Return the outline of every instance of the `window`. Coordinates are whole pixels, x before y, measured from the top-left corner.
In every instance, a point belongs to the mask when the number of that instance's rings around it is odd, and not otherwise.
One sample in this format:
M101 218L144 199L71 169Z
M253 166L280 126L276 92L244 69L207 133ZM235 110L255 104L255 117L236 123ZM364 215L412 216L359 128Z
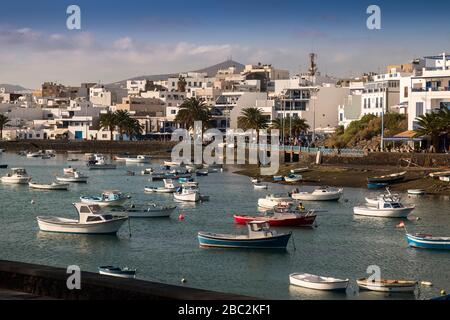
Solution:
M379 102L378 96L376 99L376 103L375 108L378 108L379 106L378 102Z
M176 110L171 110L171 114L174 115L177 113Z
M344 117L343 113L340 113L339 116L340 121L342 122L343 120L343 115Z
M107 138L107 134L102 134L102 138L105 139Z
M423 102L417 102L416 105L416 117L422 116L424 113L423 106Z
M82 206L80 209L80 213L89 213L91 212L87 206Z
M382 96L380 99L380 108L384 108L384 100Z
M404 98L408 98L409 92L409 91L408 87L404 87Z
M101 221L103 220L99 217L95 216L90 216L92 217L88 217L86 221L89 222L94 222Z

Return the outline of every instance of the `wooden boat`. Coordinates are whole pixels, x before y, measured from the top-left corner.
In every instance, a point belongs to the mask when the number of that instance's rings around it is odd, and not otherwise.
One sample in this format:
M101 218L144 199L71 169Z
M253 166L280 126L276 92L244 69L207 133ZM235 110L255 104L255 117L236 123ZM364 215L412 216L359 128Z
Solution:
M404 180L405 177L407 172L405 172L407 171L403 172L392 174L376 177L370 178L368 178L368 182L371 183L391 183L398 182Z
M81 172L76 171L72 174L69 174L65 175L62 177L56 177L56 180L59 182L79 183L87 183L88 177Z
M84 196L80 197L81 202L87 204L94 205L98 205L102 207L107 206L119 206L131 198L128 196L126 196L119 191L115 190L110 190L112 191L105 191L99 196Z
M415 291L417 285L417 281L401 280L388 280L382 279L378 281L372 280L366 278L357 280L357 285L358 283L359 288L366 290L381 292L399 292L410 293Z
M31 180L31 176L29 176L25 168L12 168L10 173L9 173L1 178L2 183L11 184L28 184Z
M347 288L349 283L349 279L340 279L329 277L324 277L305 273L301 274L296 273L290 275L290 284L296 286L317 290L334 291L345 291Z
M254 189L259 190L263 190L268 189L268 185L267 184L257 183L256 183L252 186L254 186Z
M410 189L407 191L409 195L424 195L426 194L426 190L422 189Z
M372 205L360 206L354 207L354 214L357 215L377 217L390 218L406 218L416 207L413 205L404 206L402 203L391 197L383 196L378 199L376 206Z
M248 235L215 234L217 233L200 232L198 234L198 240L201 247L235 248L252 249L286 249L288 243L292 233L288 233L278 234L274 231L270 230L269 224L262 221L255 221L248 223Z
M174 184L172 179L164 179L164 187L145 187L145 192L152 193L173 193L177 191L177 189L175 185Z
M136 276L136 269L130 269L127 267L123 268L111 266L102 266L98 268L99 270L99 274L109 276L115 277L124 278L134 279Z
M450 176L450 169L449 171L435 172L429 174L430 177L435 178L446 177Z
M285 226L298 227L311 227L314 225L317 215L312 211L306 212L302 212L295 210L291 207L285 207L289 209L283 210L275 210L272 212L268 212L263 216L234 215L234 220L236 224L241 224L245 225L253 221L261 221L269 223L270 226L277 227Z
M386 183L382 183L370 182L368 184L368 189L381 189L386 187L390 184Z
M313 191L312 193L304 192L293 193L291 197L295 200L306 201L337 201L342 197L343 193L343 189L332 189L328 187L322 187Z
M289 175L284 177L284 181L290 183L294 183L302 181L303 179L302 175L295 174L291 174Z
M409 246L414 248L427 249L446 250L450 250L450 237L436 237L431 235L423 234L416 234L414 235L410 234L406 234L407 240Z
M262 198L258 200L258 206L262 208L271 209L278 205L283 204L287 205L292 204L292 200L289 196L281 195L271 194L266 196L266 198Z
M293 174L299 174L310 171L311 170L307 167L303 168L292 169L290 172Z
M139 155L135 157L131 157L125 158L125 162L131 164L135 163L137 164L141 164L148 163L151 161L151 157L143 155Z
M32 189L46 190L53 191L67 191L69 187L69 185L68 183L64 183L54 182L50 184L41 184L30 182L29 183L29 187Z
M113 209L112 212L123 214L131 218L158 218L169 217L177 207L176 205L166 205L162 206L155 204L150 204L146 206L137 207L133 206L125 208L121 208Z
M96 205L89 205L81 203L75 203L74 206L78 213L78 219L71 219L55 217L43 217L41 216L37 217L38 224L41 231L48 232L82 234L116 234L124 222L128 220L128 217L119 216L115 216L110 213L106 213L101 210L100 206Z

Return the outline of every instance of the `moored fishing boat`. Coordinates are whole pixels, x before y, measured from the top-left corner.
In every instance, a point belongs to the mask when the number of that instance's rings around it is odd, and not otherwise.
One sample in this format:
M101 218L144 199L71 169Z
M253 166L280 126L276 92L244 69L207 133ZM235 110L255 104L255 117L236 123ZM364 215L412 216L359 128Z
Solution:
M80 183L87 183L88 179L88 176L87 176L81 172L77 171L76 171L72 174L67 174L61 177L56 177L56 180L59 182Z
M334 291L345 291L347 288L349 283L349 279L340 279L329 277L324 277L305 273L301 274L298 273L290 275L290 284L296 286L317 290Z
M118 216L114 216L109 213L106 213L101 210L100 206L96 205L89 205L81 203L75 203L74 206L78 213L78 219L71 219L56 217L45 217L41 216L37 217L38 224L41 231L61 233L86 234L116 234L124 222L128 220L128 217Z
M371 183L391 183L398 182L404 180L405 177L407 172L406 171L404 172L396 173L387 175L369 178L368 177L368 182Z
M368 186L368 189L381 189L386 187L390 184L386 183L383 183L369 182L367 186Z
M150 193L172 193L176 192L177 189L175 185L174 184L172 179L164 179L164 187L145 187L145 192Z
M219 234L206 232L198 232L198 240L201 247L232 248L255 249L286 249L288 243L292 233L286 233L278 234L274 231L270 230L269 224L261 221L255 221L248 223L248 235Z
M357 283L360 289L371 290L369 291L386 292L411 293L415 291L417 285L417 281L403 280L388 280L384 279L376 280L372 280L365 278L357 280Z
M121 205L129 199L131 198L130 196L126 196L122 193L120 191L114 190L110 190L112 191L105 191L99 196L84 196L80 197L81 202L86 204L104 206L119 206Z
M197 170L196 172L196 176L208 176L209 174L209 170L207 169L200 169L202 170Z
M427 194L426 193L426 190L422 189L410 189L407 191L409 195L414 195L418 196Z
M273 176L273 181L277 182L281 182L284 181L284 177L282 176Z
M310 193L308 192L302 192L292 193L292 197L294 200L307 201L337 201L342 197L343 193L343 189L334 189L327 187L322 187L317 189Z
M450 176L443 176L439 177L439 180L445 182L450 182Z
M276 207L273 212L268 212L264 215L251 216L247 215L234 215L234 220L236 224L247 224L252 221L261 221L269 223L270 226L277 227L287 226L296 227L311 227L314 225L317 215L312 211L303 212L296 209L291 206L284 206L282 207Z
M25 168L12 168L10 173L9 173L1 178L2 183L11 184L28 184L31 180L31 176L29 176Z
M142 206L133 206L122 208L113 209L112 212L123 214L131 218L158 218L169 217L177 207L176 205L158 205L153 203L148 205Z
M303 168L292 169L290 172L293 174L299 174L304 173L309 171L311 170L307 167Z
M29 187L32 189L44 190L55 191L67 191L69 187L69 185L68 183L64 183L54 182L50 184L41 184L30 182L29 183Z
M265 197L258 200L258 206L262 208L272 209L276 206L282 204L292 204L292 200L289 196L283 195L270 194Z
M129 164L133 164L134 163L139 164L143 164L148 163L151 161L151 157L144 155L139 155L135 157L131 157L125 158L125 162Z
M446 177L450 176L450 170L448 171L434 172L429 174L430 177L435 178Z
M70 166L68 167L63 169L64 174L73 174L76 170L76 169Z
M99 270L99 274L109 276L123 278L134 279L136 276L137 269L131 269L127 267L123 268L111 266L102 266L98 268Z
M408 205L406 206L397 200L387 196L381 196L378 200L376 205L372 205L360 206L354 207L354 214L357 215L377 217L390 218L405 218L415 209L415 205Z
M95 154L91 157L90 156L88 163L87 162L87 167L91 170L113 170L117 168L118 167L114 164L106 163L105 155Z
M254 183L256 184L253 184L255 190L264 190L268 189L268 185L266 184L258 183Z
M410 247L422 249L448 250L450 250L450 237L437 237L432 235L424 234L419 233L414 235L406 233L406 236L408 244Z
M289 174L289 175L284 177L284 181L290 183L294 183L302 181L303 179L302 175L294 174Z

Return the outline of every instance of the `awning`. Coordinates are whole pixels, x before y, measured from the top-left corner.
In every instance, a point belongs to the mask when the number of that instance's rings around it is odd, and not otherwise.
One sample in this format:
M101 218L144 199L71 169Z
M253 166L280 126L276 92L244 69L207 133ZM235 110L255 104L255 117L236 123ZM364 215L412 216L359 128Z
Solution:
M392 137L382 139L384 140L382 141L400 142L409 141L419 142L422 141L426 139L425 137L415 137L416 133L414 130L410 130L403 132L396 135Z

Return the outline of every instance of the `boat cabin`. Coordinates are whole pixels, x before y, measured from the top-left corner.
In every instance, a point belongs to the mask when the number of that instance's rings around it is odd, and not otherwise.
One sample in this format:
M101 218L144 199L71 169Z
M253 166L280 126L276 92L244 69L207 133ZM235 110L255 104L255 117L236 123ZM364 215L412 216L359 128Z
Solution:
M121 192L116 190L111 190L113 191L104 191L102 194L102 200L106 201L111 201L118 200L124 197L122 193Z
M16 176L28 176L28 174L26 170L27 169L21 168L12 168L10 174L9 172L8 176L18 175Z
M110 214L107 214L103 212L100 206L96 205L89 205L81 203L75 203L74 206L78 212L79 216L79 223L85 223L100 222L109 221L114 219L114 216Z
M165 188L168 189L175 189L175 186L172 179L165 179L163 180L164 182Z
M385 197L381 197L378 202L378 208L381 209L397 209L404 208L403 204L400 203L398 198L397 198L394 196L388 196L390 197L383 196Z
M275 232L270 230L270 226L268 222L260 221L253 221L248 223L248 226L249 238L253 238L270 237L275 235Z

